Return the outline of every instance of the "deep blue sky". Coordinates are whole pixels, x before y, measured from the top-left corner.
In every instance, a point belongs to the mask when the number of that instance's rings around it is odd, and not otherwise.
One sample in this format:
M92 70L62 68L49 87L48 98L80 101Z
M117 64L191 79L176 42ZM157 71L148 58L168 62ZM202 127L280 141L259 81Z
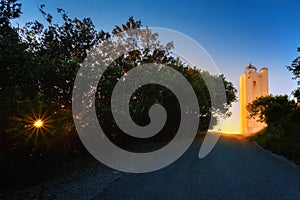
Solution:
M296 81L291 80L291 73L285 68L296 56L300 55L297 51L297 47L300 47L300 1L296 0L266 0L258 1L253 0L227 1L222 0L174 1L158 1L154 0L150 1L125 1L115 0L111 1L89 0L22 0L23 6L23 14L19 22L23 23L37 19L43 20L38 10L38 5L43 4L47 5L45 9L51 13L55 12L56 8L62 8L66 10L71 17L91 17L98 29L109 31L115 26L126 22L129 16L134 16L135 19L140 19L144 26L169 28L183 33L193 38L204 47L211 56L217 65L219 69L230 81L234 83L235 87L239 88L239 77L250 61L257 69L265 66L269 68L269 75L270 93L275 94L290 94L292 90L296 88ZM239 127L239 111L237 102L233 109L234 115L229 121L225 131L238 131Z

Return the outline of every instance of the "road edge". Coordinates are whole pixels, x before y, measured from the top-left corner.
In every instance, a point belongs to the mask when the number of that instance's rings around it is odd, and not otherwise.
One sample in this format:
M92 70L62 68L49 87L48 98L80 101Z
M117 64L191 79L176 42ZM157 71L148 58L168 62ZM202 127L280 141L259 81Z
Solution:
M268 155L277 160L281 161L281 162L286 164L291 167L300 171L300 165L298 165L294 162L281 155L274 153L271 151L266 149L259 145L256 141L252 141L250 140L259 150L260 151Z

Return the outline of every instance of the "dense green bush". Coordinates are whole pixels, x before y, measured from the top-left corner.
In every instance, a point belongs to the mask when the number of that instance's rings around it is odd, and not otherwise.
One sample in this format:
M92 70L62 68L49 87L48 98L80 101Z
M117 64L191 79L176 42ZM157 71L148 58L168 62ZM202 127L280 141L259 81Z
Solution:
M300 123L299 125L300 117L300 110L299 108L290 113L283 119L272 125L266 128L258 134L255 138L258 143L264 147L276 153L284 155L288 158L291 159L300 164Z

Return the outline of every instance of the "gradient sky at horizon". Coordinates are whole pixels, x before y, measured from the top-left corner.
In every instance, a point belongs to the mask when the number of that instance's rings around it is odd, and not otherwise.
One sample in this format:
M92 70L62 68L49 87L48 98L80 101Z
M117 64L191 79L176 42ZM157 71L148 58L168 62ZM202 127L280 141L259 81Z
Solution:
M279 94L290 94L297 86L296 81L291 79L293 75L284 67L292 63L293 59L300 55L297 51L297 47L300 47L300 1L269 0L255 1L245 0L225 1L221 0L177 1L159 1L155 0L151 1L122 1L118 0L112 1L87 0L83 1L69 0L21 0L23 13L21 18L17 20L22 26L25 22L37 20L44 22L42 17L38 10L39 4L46 4L45 10L52 14L56 12L56 8L62 8L66 10L70 17L91 17L98 30L111 31L114 26L125 23L130 16L141 20L144 26L169 28L185 34L191 37L204 47L217 65L221 73L239 90L239 76L242 75L244 69L250 62L259 69L262 67L269 67L269 92L274 95ZM239 132L239 104L237 101L232 108L233 116L227 120L223 132ZM54 21L59 20L58 16L54 14Z

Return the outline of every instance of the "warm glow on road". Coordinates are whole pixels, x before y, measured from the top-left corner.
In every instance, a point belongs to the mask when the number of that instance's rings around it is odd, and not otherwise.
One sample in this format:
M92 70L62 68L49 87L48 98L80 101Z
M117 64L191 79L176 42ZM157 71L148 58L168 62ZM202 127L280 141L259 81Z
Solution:
M41 128L43 126L44 122L40 119L39 119L34 122L34 126L37 128Z
M228 134L226 135L236 134L234 135L238 134L239 135L241 133L237 132L235 132L231 131L233 132L229 131L227 132L222 132L222 134Z

